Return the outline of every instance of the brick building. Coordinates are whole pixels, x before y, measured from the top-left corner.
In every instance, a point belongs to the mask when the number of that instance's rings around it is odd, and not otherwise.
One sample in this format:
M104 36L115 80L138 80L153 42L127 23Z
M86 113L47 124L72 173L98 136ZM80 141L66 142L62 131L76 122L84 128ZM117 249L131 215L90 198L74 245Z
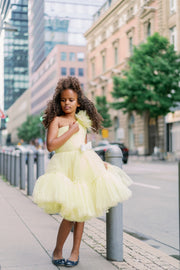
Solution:
M158 32L162 35L166 36L174 45L176 49L180 51L179 23L180 5L179 1L163 0L117 0L106 1L102 7L94 16L94 22L90 29L85 34L87 41L88 69L89 97L93 99L98 95L105 95L109 101L113 101L111 94L113 87L113 82L112 77L120 74L125 67L128 57L132 54L133 45L137 45L145 41L149 35ZM120 111L111 110L111 115L113 122L113 126L110 130L109 140L123 141L130 149L131 153L146 154L151 154L155 145L155 136L154 131L156 122L152 119L148 119L146 115L139 116L135 114L124 114ZM160 147L162 152L166 151L165 139L166 129L165 121L163 117L159 117L159 123Z

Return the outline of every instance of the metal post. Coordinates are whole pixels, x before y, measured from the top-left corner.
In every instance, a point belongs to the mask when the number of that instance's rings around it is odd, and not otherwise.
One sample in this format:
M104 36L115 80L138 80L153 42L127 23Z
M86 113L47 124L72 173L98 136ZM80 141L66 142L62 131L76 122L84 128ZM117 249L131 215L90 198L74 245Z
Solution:
M40 149L37 151L37 178L43 174L44 174L44 151Z
M14 181L15 177L14 175L15 169L15 152L14 150L11 154L11 167L10 180L10 184L13 185L14 185Z
M106 215L106 241L107 259L110 260L122 262L123 260L123 210L122 203L119 203L116 207L112 207ZM113 147L107 150L105 156L105 160L113 165L117 166L121 168L122 168L122 152L120 148L116 145L113 146Z
M25 170L27 158L27 152L23 150L21 150L20 155L20 189L21 189L25 190L26 182L26 175Z
M28 161L27 176L28 176L27 179L27 195L32 195L34 187L34 154L32 150L28 150Z
M8 156L7 169L8 170L7 175L7 179L9 183L10 181L10 177L11 163L11 152L8 152Z
M8 168L7 164L8 158L8 151L5 151L5 165L4 163L5 169L5 177L6 181L7 179L8 175L7 177L8 172Z
M5 178L6 166L5 167L6 159L5 161L6 158L6 151L4 151L3 156L3 175Z
M20 171L20 156L19 151L16 151L15 154L15 168L14 173L15 177L14 180L14 184L15 186L19 186Z
M3 175L3 152L1 149L0 154L0 175Z

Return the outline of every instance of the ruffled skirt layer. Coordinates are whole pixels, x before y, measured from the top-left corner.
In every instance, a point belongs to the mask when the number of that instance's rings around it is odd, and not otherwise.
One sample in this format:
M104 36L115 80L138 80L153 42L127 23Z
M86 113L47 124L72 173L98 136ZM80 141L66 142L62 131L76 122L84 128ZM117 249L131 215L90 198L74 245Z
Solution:
M125 173L125 172L118 167L108 164L108 169L105 168L104 164L97 154L93 150L82 152L76 151L57 153L53 156L49 163L46 173L40 177L36 182L33 194L34 202L44 209L47 213L51 214L60 213L62 217L68 220L80 222L85 221L93 217L101 216L111 207L115 206L119 202L126 200L131 196L131 192L128 187L132 182L130 178Z

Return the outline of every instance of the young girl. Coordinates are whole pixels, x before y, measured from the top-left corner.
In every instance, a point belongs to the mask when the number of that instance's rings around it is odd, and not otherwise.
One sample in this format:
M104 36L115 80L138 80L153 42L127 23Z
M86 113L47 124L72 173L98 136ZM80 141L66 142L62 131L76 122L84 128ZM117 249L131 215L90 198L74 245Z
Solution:
M47 136L47 150L56 152L49 163L46 173L37 180L33 193L34 201L48 213L53 214L60 213L63 219L58 232L56 244L52 258L52 263L56 265L74 266L78 264L79 260L79 250L85 221L93 217L102 216L105 211L130 197L131 193L127 186L131 184L130 178L118 167L109 164L105 164L95 152L91 148L90 143L87 143L87 128L97 133L101 126L102 118L98 113L93 103L83 94L78 79L74 77L68 77L59 80L53 98L49 102L45 111L43 122L44 126L48 129ZM74 223L74 234L72 251L68 260L64 260L62 252L64 243Z

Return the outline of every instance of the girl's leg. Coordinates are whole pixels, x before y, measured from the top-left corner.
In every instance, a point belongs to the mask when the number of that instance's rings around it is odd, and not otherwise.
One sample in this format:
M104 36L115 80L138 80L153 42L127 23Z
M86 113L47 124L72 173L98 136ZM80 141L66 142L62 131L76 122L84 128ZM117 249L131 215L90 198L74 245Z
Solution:
M70 256L69 260L73 261L77 261L78 259L80 246L83 232L84 226L84 222L75 222L74 227L73 243L73 247L71 252L71 256Z
M62 256L62 252L63 246L69 234L73 224L73 222L68 221L64 219L63 219L60 225L57 237L56 246L53 253L53 259L58 260L56 259L60 259L64 258Z

